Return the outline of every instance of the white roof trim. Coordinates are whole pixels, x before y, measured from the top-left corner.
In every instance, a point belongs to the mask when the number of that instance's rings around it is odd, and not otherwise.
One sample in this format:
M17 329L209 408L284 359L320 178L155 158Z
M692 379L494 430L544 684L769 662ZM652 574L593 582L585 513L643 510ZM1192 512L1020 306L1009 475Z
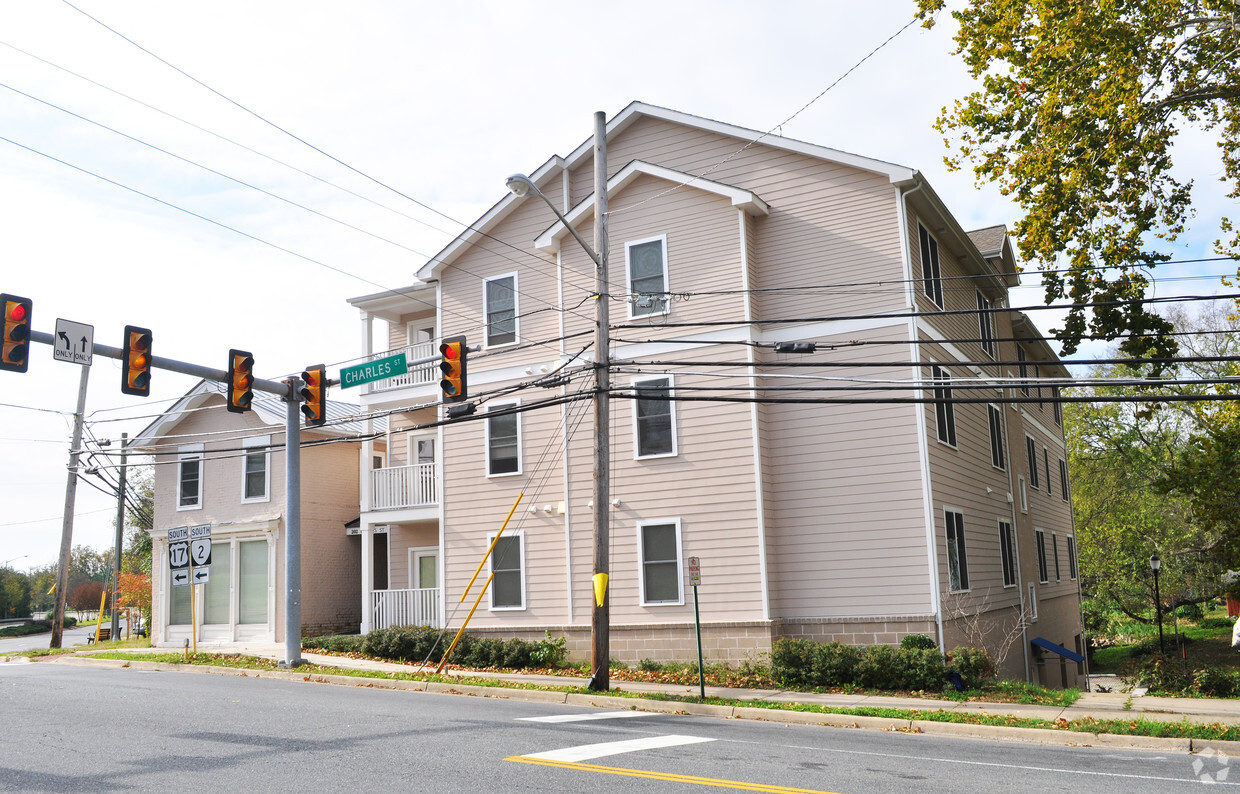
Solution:
M632 161L608 180L607 193L618 193L640 176L647 175L721 196L730 200L732 205L751 215L769 215L769 205L753 192L642 161ZM559 250L559 241L570 233L564 223L557 220L555 224L538 236L534 242L537 249L553 253ZM594 214L593 193L564 215L572 226Z

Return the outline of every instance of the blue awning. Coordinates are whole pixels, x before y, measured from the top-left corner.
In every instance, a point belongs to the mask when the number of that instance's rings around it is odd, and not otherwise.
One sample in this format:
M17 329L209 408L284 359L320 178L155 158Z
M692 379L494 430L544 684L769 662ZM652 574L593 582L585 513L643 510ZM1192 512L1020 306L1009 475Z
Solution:
M1040 637L1036 637L1031 640L1033 644L1058 654L1068 659L1073 662L1079 663L1085 661L1083 656L1067 649L1050 641Z

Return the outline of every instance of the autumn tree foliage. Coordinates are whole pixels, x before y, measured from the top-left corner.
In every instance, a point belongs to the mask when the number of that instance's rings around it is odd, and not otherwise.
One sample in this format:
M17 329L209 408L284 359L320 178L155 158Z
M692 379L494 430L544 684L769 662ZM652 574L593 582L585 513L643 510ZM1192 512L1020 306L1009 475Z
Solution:
M67 595L67 601L68 605L79 612L95 611L99 609L104 587L100 582L87 580L79 582L71 586Z
M128 573L122 572L119 578L118 593L118 606L137 610L145 619L150 617L152 606L151 576L145 573Z
M1165 357L1175 351L1168 322L1143 304L1149 267L1170 258L1158 245L1183 233L1192 215L1192 180L1173 171L1173 145L1181 131L1193 127L1216 140L1221 161L1215 173L1228 197L1240 199L1240 1L1228 0L973 0L951 14L959 22L956 49L982 87L944 109L936 124L957 152L946 161L954 169L969 161L979 181L996 182L1026 213L1014 226L1023 259L1043 271L1047 302L1066 299L1075 305L1058 334L1068 354L1089 334L1111 339L1130 334L1119 347L1125 355ZM1240 232L1225 218L1215 245L1221 254L1240 251ZM946 0L916 0L928 28Z

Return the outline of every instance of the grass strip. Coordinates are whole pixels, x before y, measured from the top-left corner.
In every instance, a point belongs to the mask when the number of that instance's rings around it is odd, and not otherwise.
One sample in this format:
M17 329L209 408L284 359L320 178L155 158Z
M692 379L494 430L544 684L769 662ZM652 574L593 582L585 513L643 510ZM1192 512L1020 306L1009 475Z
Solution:
M730 707L759 708L773 712L786 711L886 718L900 721L915 720L990 726L1032 728L1070 733L1074 732L1169 738L1187 738L1207 740L1240 740L1240 726L1229 726L1221 723L1165 722L1137 718L1100 720L1090 717L1051 720L1036 718L931 709L880 708L868 707L835 707L801 703L782 703L713 697L703 699L693 696L636 692L619 689L606 692L607 696L668 702L701 703ZM400 680L522 690L536 690L593 695L603 694L578 686L561 687L480 677L462 677L420 673L393 672L306 664L297 668L308 679L317 676L331 675L367 679ZM246 670L277 671L282 670L274 659L233 654L189 653L188 662L185 653L137 653L118 650L91 654L92 658L213 666Z

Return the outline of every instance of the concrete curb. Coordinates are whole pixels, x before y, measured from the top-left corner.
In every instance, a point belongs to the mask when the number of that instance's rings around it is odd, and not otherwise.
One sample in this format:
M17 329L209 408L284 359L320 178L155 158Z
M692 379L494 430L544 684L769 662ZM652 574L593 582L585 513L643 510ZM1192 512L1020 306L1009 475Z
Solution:
M413 681L304 672L296 670L251 670L236 668L128 660L101 659L88 656L64 655L47 660L55 664L94 665L120 669L207 674L304 682L435 694L458 695L625 710L832 727L1074 747L1094 747L1190 754L1208 751L1231 757L1240 756L1240 741L1133 736L1046 729L848 715L837 713L727 706L671 700L654 700L598 694L571 693L453 683Z

